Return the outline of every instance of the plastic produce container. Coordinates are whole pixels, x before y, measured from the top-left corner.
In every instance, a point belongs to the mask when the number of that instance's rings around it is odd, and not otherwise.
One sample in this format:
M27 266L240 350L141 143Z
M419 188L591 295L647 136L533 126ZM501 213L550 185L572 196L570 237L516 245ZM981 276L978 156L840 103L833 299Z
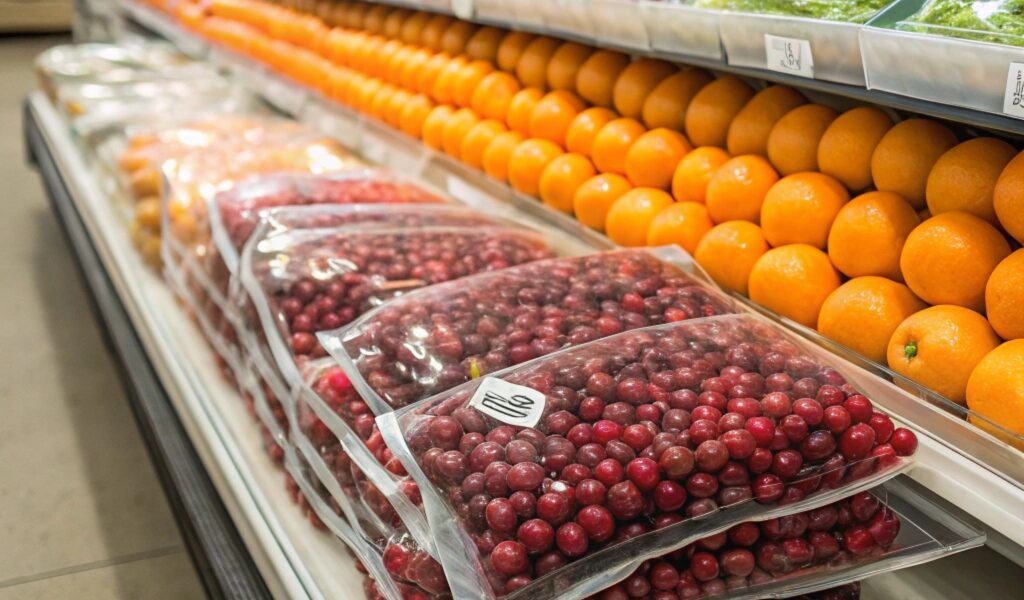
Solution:
M755 315L724 315L631 331L562 351L468 383L377 419L386 443L418 483L429 523L455 597L464 597L578 597L594 593L625 577L645 561L747 520L762 520L818 507L884 481L907 466L918 442L913 432L897 428L831 366L828 353L798 341ZM517 509L528 515L528 508L561 530L569 563L534 581L517 580L533 563L523 549L500 544L517 522ZM597 481L580 490L585 479Z
M682 57L692 56L716 60L724 60L724 55L719 30L720 11L702 9L683 2L659 0L641 0L640 5L647 28L651 50L678 55Z
M829 598L858 598L855 582L863 578L924 563L982 545L986 537L976 526L953 517L918 491L918 487L903 478L897 478L878 487L814 510L761 522L749 522L734 526L726 532L700 541L688 548L655 559L617 585L623 592L668 589L687 599L727 597L731 600L754 600L814 594L834 588Z
M924 0L909 0L894 5L871 21L861 34L867 83L869 88L921 99L1020 118L1024 118L1024 40L1024 35L953 27L919 22L921 13L934 3ZM977 3L991 10L997 9L1000 2Z
M423 399L465 381L525 360L627 328L665 322L665 318L681 319L733 312L733 301L708 284L692 260L676 247L617 251L593 255L540 261L416 290L369 313L347 329L321 334L321 340L339 363L329 362L321 369L309 371L299 397L320 419L304 422L303 432L330 470L340 452L359 466L373 486L372 492L389 499L417 539L429 539L429 531L421 511L418 487L406 474L405 468L390 452L374 423L373 415ZM536 350L525 338L511 348L509 340L524 333L530 319L540 327L556 327L553 322L540 326L539 315L545 311L566 323L555 338L536 337ZM450 339L441 347L421 334L436 325L463 332L462 352L453 355ZM643 311L643 297L660 299L656 313L641 317L638 312L613 316L620 300L632 311ZM389 520L391 507L377 499L370 508L380 517ZM389 382L382 378L374 365L387 365ZM349 477L349 472L336 473L340 485ZM533 308L513 309L515 302ZM530 298L543 288L547 295Z
M588 0L554 0L550 2L535 3L535 10L542 16L544 25L550 33L584 42L595 40L594 28L590 17Z

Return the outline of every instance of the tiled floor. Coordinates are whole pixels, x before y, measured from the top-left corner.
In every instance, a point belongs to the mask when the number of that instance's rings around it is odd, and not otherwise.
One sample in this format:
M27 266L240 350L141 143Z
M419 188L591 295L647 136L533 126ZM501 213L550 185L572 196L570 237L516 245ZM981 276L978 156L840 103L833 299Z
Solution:
M100 333L62 233L49 208L36 174L24 163L21 135L21 100L35 85L32 57L62 38L0 37L0 180L4 194L0 202L0 356L0 600L47 598L201 598L203 594L137 430L112 361Z

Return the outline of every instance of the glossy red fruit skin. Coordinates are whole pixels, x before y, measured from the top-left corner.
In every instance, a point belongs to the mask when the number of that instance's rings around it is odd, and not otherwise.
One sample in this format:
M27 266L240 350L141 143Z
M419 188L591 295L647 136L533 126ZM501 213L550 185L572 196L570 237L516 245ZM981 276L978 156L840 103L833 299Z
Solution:
M916 434L911 430L904 428L898 428L893 433L889 441L890 444L895 451L897 456L910 456L916 451L918 443Z
M541 519L531 519L519 526L517 533L517 539L526 549L529 554L537 554L545 551L549 549L554 541L555 531L549 523Z
M589 540L588 533L580 524L573 522L563 524L559 527L556 533L556 543L558 547L566 556L573 557L583 556L586 553L589 546Z
M867 529L876 544L884 548L890 546L896 539L899 533L901 525L901 521L895 513L887 507L884 507L878 511L867 525Z
M529 565L526 548L518 542L512 541L503 541L495 547L490 556L491 563L493 567L498 573L510 577L522 573L528 569Z
M865 423L858 423L843 432L839 445L840 450L845 457L849 460L854 461L862 459L869 455L875 443L875 432L870 426Z

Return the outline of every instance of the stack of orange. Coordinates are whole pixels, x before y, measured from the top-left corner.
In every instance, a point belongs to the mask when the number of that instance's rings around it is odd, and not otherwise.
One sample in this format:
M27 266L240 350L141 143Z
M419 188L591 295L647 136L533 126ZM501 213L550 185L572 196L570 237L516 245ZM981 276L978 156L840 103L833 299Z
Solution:
M285 45L263 58L307 84L325 79L332 98L373 116L567 214L623 245L679 244L718 282L903 374L1020 434L1024 434L1024 384L1019 377L1024 331L1024 249L1012 253L1005 234L1024 242L1024 156L994 137L959 141L947 126L923 118L895 122L885 110L862 106L840 114L782 85L757 90L735 77L714 78L704 71L529 34L473 25L447 17L355 2L313 7L319 18L252 0L219 0L210 4L213 18L237 20ZM970 378L976 366L985 374Z

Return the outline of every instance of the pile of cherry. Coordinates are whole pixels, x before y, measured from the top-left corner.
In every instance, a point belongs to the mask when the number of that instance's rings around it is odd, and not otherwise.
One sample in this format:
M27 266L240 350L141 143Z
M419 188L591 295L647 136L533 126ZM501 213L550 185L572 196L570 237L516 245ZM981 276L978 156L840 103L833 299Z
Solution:
M629 250L522 265L449 285L436 287L392 302L363 323L345 339L344 346L369 386L393 407L401 407L479 376L559 350L631 329L733 312L731 301L674 266L645 251Z
M642 564L630 577L599 594L598 600L622 600L644 598L655 600L693 600L767 583L780 576L810 567L855 563L860 558L881 554L896 541L901 525L899 517L870 493L862 492L852 497L821 508L759 523L748 522L735 526L726 532L706 538L695 544Z
M217 201L225 230L237 249L241 249L259 223L260 212L266 209L289 206L365 204L400 204L445 203L443 199L413 184L396 180L380 172L361 170L353 173L344 173L334 176L297 176L292 174L264 177L240 185L218 196ZM338 223L328 213L324 218L324 225L329 226ZM310 226L317 226L314 221Z
M541 239L527 232L508 229L427 229L418 230L347 232L315 237L290 249L294 262L287 268L298 272L294 281L274 282L276 275L268 272L255 274L268 287L273 287L272 307L289 329L286 334L295 356L319 357L325 354L314 335L317 331L334 329L347 324L360 314L401 292L458 278L482 271L502 269L514 265L550 257L551 252Z
M469 405L472 390L460 390L437 401L406 423L405 437L423 472L441 491L472 540L497 596L523 586L540 574L620 542L732 504L752 500L767 504L791 504L821 489L833 489L877 471L890 468L916 450L916 436L907 429L898 429L836 371L818 363L767 325L750 318L727 316L660 329L629 332L569 351L503 377L546 394L544 414L535 428L515 427L498 422Z

